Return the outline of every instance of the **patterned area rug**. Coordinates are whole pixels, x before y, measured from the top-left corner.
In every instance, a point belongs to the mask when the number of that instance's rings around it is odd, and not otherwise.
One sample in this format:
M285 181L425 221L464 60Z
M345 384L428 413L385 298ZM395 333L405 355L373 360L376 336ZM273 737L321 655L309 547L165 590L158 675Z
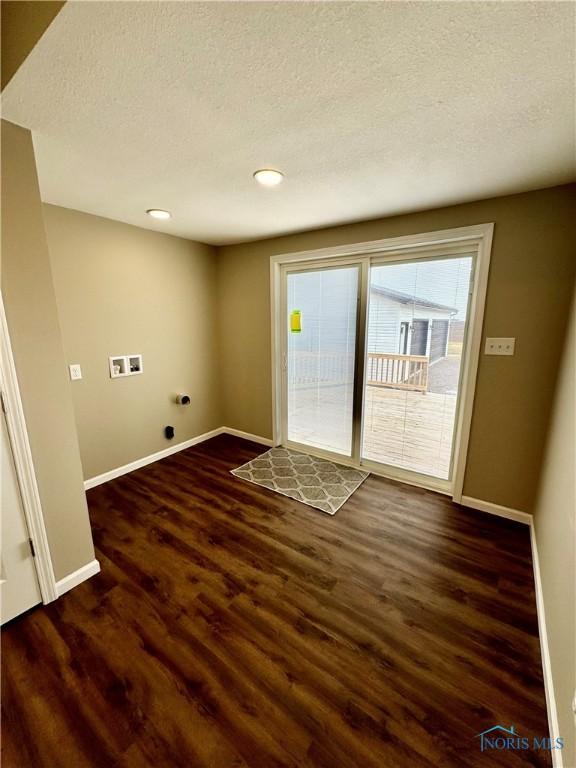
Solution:
M309 455L284 448L273 448L231 472L233 475L297 500L333 516L367 477L369 473L364 472Z

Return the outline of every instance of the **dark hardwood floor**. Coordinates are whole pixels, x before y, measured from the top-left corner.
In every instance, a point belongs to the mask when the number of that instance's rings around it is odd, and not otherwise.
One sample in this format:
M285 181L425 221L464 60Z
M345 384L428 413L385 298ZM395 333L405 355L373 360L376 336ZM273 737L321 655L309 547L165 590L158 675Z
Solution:
M231 476L228 471L266 449L236 438L222 436L87 492L101 573L52 604L15 620L3 633L3 768L171 766L197 768L393 768L551 765L548 752L480 752L478 733L496 724L514 725L519 736L548 735L528 531L523 525L457 507L441 496L371 476L334 517Z

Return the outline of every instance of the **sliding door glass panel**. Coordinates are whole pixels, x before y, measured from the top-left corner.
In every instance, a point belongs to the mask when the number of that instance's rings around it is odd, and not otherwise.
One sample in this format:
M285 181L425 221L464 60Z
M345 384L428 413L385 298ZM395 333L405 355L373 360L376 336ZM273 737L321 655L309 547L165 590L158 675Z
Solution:
M353 409L359 269L355 266L286 273L287 317L287 354L286 365L287 387L287 436L289 441L349 456L352 451Z
M362 458L446 480L450 478L465 329L468 317L470 284L473 260L471 256L452 258L397 262L372 267L370 273L366 374L363 427Z

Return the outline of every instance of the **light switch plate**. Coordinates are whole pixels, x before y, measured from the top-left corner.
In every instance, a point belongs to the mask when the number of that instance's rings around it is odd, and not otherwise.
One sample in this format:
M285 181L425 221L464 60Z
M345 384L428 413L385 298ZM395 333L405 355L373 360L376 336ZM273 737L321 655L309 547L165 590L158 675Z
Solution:
M80 364L69 364L70 380L78 380L82 379L82 375L81 368Z
M500 338L486 338L485 351L485 355L502 355L509 356L514 355L515 347L515 338L508 337L506 338L498 337Z

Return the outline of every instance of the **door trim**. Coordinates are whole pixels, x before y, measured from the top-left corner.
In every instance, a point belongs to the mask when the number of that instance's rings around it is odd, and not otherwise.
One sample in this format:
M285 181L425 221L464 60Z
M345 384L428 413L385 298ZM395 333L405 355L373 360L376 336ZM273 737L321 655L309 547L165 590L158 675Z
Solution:
M34 546L35 554L34 561L43 603L48 603L56 599L58 595L41 503L29 441L10 340L3 301L0 294L0 388L3 394L8 435L12 449L27 527Z
M273 420L273 445L280 445L283 439L281 383L282 379L282 315L281 300L282 292L281 277L282 267L294 262L323 262L326 266L355 259L368 261L372 257L378 257L378 261L384 263L416 257L421 253L427 257L434 253L445 255L461 253L475 253L475 270L472 293L470 297L467 353L463 363L460 402L454 436L453 478L451 485L451 494L454 501L460 502L462 497L468 452L477 375L481 345L485 304L494 227L493 222L464 227L305 251L281 254L270 257L271 319L272 384ZM428 487L438 491L438 485L432 478Z

